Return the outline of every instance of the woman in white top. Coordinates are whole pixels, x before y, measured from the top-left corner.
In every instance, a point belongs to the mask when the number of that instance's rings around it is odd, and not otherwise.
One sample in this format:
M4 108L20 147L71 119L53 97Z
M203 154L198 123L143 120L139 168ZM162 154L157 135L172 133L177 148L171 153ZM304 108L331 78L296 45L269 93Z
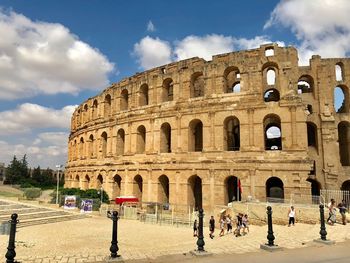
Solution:
M294 227L295 222L295 218L296 214L295 210L293 206L291 206L291 208L289 210L288 214L289 218L289 222L288 227L292 226L291 225L291 223Z

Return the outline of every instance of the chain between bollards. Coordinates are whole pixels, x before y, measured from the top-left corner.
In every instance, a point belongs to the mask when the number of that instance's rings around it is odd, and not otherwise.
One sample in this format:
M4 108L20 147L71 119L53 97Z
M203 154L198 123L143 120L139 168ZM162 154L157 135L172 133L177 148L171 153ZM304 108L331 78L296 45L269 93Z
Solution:
M268 236L267 234L268 244L266 245L270 246L274 246L274 240L275 238L273 234L272 217L272 210L271 206L268 206L267 209L268 228Z
M12 263L16 262L15 259L16 254L15 249L15 242L16 226L19 221L17 220L18 216L15 212L14 214L11 215L11 220L8 222L11 223L9 239L8 247L7 248L7 252L5 256L7 260L6 259L6 263Z
M201 207L199 210L199 216L198 214L199 219L198 230L198 239L197 241L198 251L202 251L201 252L205 251L204 249L205 241L204 243L203 228L203 216L204 218L203 210Z
M112 214L108 211L108 217L110 217L112 219L113 223L112 235L112 239L110 248L111 256L109 257L114 258L116 258L120 256L120 255L117 254L118 250L119 250L117 238L117 231L118 217L118 213L117 211L113 211Z
M322 240L326 241L327 239L326 240L327 233L325 225L324 214L324 205L321 204L319 207L320 211L320 221L321 225L320 230L321 240Z

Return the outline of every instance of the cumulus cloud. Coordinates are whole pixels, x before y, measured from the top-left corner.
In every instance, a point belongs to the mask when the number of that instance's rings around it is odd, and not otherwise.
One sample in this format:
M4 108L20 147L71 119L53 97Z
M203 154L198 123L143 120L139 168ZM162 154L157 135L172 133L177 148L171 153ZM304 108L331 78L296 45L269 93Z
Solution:
M324 57L342 57L350 54L350 21L348 17L350 12L350 2L346 0L316 0L312 1L294 0L281 1L272 12L270 17L264 27L265 29L274 26L282 26L290 29L301 43L298 47L301 61L301 64L307 64L308 60L312 54L318 54Z
M24 133L28 132L33 129L38 128L55 128L68 129L70 125L70 120L76 106L70 105L58 110L41 106L36 104L25 103L12 110L0 112L0 135L7 135L19 133ZM44 139L43 137L38 139Z
M66 93L75 94L84 89L99 89L108 85L108 80L107 75L114 70L114 65L98 50L81 41L65 27L62 24L33 21L23 15L12 12L6 12L2 9L0 9L0 56L0 99L12 99L33 96L39 94L49 94Z
M171 61L171 48L170 44L166 41L161 40L158 38L153 38L149 36L145 36L139 43L134 44L134 50L133 54L137 57L138 62L141 68L145 69L149 69L158 66L172 62Z
M148 32L152 32L156 31L156 29L154 25L151 20L150 20L147 25L147 30Z

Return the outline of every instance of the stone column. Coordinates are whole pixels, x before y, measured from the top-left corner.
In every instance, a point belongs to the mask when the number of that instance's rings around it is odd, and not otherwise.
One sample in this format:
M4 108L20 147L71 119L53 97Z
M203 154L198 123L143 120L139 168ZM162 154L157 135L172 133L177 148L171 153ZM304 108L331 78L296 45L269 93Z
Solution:
M181 118L182 116L179 112L176 117L177 129L177 152L182 152L182 146L181 142L182 144L181 135Z
M254 147L255 146L254 137L255 136L254 131L254 109L248 109L248 113L249 127L249 145L250 147Z
M292 144L292 148L296 147L297 143L297 139L296 124L296 108L297 107L294 106L290 107L291 121L291 130Z

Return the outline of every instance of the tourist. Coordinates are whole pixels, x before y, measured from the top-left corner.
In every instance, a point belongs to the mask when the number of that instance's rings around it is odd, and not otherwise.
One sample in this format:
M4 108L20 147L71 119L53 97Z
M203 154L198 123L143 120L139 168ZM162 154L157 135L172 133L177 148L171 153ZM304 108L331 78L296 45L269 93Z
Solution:
M245 230L246 232L246 229L248 234L249 232L249 223L248 216L249 215L245 214L242 219L243 231L244 234L246 234Z
M229 214L226 218L227 232L228 234L229 232L232 233L232 222L231 217Z
M193 226L193 235L195 238L198 234L198 227L197 220L195 220Z
M328 203L327 207L329 210L329 215L327 221L328 222L330 220L331 216L330 208L333 202L334 202L336 201L332 198L330 202Z
M296 214L295 210L293 206L291 206L288 212L289 221L288 226L289 228L292 224L294 227L295 222L295 218Z
M345 225L346 225L346 205L345 200L342 200L342 202L338 204L338 208L342 218L342 224Z
M234 232L234 233L236 237L241 236L240 231L242 227L242 218L243 214L239 213L237 216L237 225L236 223L237 227L235 231Z
M336 208L335 201L334 198L332 202L331 200L331 205L329 207L329 217L328 221L327 221L329 225L334 225L336 222Z
M220 221L220 233L219 235L220 237L224 235L225 227L225 223L226 219L225 216L223 216Z
M212 240L214 237L213 232L214 234L215 226L215 221L214 216L211 216L210 220L209 221L209 233L210 231L209 235Z

